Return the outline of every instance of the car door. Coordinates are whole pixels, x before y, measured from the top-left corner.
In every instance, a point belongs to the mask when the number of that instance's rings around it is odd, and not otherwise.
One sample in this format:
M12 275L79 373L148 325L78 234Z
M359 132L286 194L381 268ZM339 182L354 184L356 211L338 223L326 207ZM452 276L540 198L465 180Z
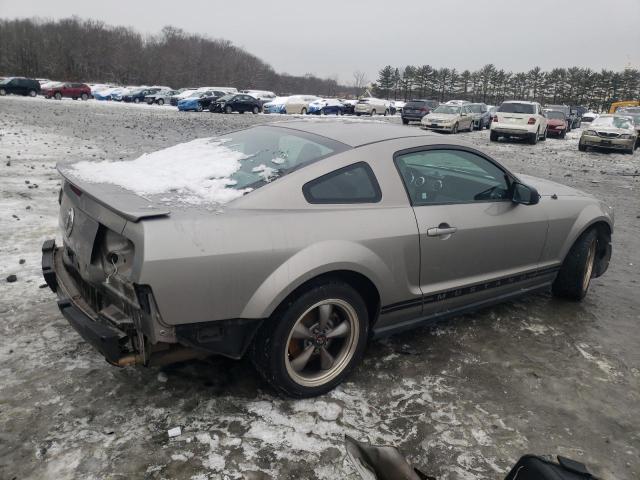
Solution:
M420 241L420 285L424 295L424 314L428 315L463 306L471 299L490 297L496 293L521 288L527 276L537 269L545 245L548 222L547 214L540 205L523 205L512 202L510 190L513 177L489 158L470 148L446 145L411 150L395 155L395 162L402 177L416 216Z

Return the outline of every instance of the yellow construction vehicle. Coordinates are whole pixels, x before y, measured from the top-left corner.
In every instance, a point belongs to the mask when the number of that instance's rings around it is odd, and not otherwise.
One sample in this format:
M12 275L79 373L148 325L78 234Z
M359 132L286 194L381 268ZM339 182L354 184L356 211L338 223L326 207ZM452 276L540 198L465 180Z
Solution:
M640 106L640 101L620 101L616 102L613 102L610 107L609 111L609 115L615 113L617 109L624 107L635 107Z

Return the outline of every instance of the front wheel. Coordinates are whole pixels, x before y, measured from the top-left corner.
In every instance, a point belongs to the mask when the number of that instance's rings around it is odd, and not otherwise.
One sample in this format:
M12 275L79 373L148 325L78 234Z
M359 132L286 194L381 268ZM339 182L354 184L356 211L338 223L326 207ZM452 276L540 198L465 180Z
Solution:
M307 113L307 109L303 107L301 111L301 115L306 115Z
M234 111L233 110L231 106L226 106L225 108L225 112L226 114L230 114Z
M499 135L494 131L490 131L490 141L498 141L499 137Z
M134 97L134 103L138 104L139 102L140 104L140 99L136 97L135 99Z
M4 89L0 89L0 96L5 96L6 94L6 90Z
M529 136L529 143L532 145L536 145L538 141L539 137L539 130L537 130L537 131Z
M458 125L456 122L453 127L451 133L453 134L457 134L458 132Z
M158 99L157 102L157 104L161 106L165 104L163 103L165 103L163 99Z
M31 97L35 97L37 94L38 93L34 90L30 90L29 92L29 96Z
M370 116L372 116L376 115L376 110L374 109L372 109L370 113Z
M596 230L592 228L581 235L570 249L552 286L552 291L554 295L578 301L583 299L587 293L594 270L597 248L597 234Z
M468 131L471 132L473 132L475 126L473 121L470 122L472 123L470 123Z
M278 308L259 330L251 347L251 358L254 365L263 378L279 391L296 398L312 397L326 393L342 382L355 365L360 362L366 347L369 323L366 305L360 295L350 285L338 280L330 280L324 283L310 286L285 305Z
M254 106L252 110L253 115L254 114L258 114L259 112L259 110L258 106Z
M580 152L586 152L587 148L586 145L585 145L580 142L579 141L578 148Z
M88 99L88 95L85 93L84 92L81 96L81 100L86 101Z
M540 137L540 141L546 141L548 132L547 133L547 129L546 127L541 138Z
M197 112L201 112L203 111L203 107L202 104L199 103L197 106Z
M402 119L402 122L404 125L408 125L409 124L409 120L406 119Z
M56 100L61 100L62 96L60 92L56 92L54 96Z

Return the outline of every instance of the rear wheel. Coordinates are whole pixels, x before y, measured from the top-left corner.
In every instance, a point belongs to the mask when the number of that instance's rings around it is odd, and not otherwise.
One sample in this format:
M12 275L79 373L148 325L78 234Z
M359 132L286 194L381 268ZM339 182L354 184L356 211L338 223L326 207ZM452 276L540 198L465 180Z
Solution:
M306 115L307 111L307 109L303 107L301 111L302 116L303 115Z
M158 99L157 102L157 104L161 106L164 105L165 101L162 99Z
M554 295L574 300L580 300L584 298L587 293L594 270L597 248L597 234L596 230L592 228L581 235L570 249L552 286L552 290Z
M490 131L490 141L498 141L499 135L494 131Z
M405 125L409 124L409 120L405 119L402 119L402 123Z
M140 103L140 99L137 97L135 98L134 99L134 103Z
M389 110L387 110L389 109L385 110L384 115L385 116L389 115Z
M225 113L230 114L234 111L233 110L232 107L228 105L228 106L225 107Z
M585 146L582 142L579 142L578 147L579 151L584 152L587 150L586 144Z
M88 95L86 93L82 93L81 95L81 99L84 101L86 101L88 99Z
M254 106L252 110L253 115L254 114L258 114L259 112L259 110L258 106Z
M376 110L374 109L372 109L370 115L371 116L377 115L376 114Z
M1 90L0 88L0 96L4 96L6 95L6 91L3 87Z
M471 121L469 127L468 131L471 132L473 131L475 126L474 121Z
M202 104L198 103L197 108L196 108L198 112L202 112L203 111L203 107Z
M539 136L539 130L534 133L535 134L530 134L529 137L529 143L533 145L537 144Z
M452 134L457 134L458 132L458 123L455 123L451 131Z
M366 305L358 293L349 285L338 280L330 280L324 283L311 286L277 309L270 319L260 328L251 347L251 360L263 378L279 391L293 397L303 398L320 395L329 391L343 381L353 367L361 360L366 346L369 322Z
M540 137L540 141L545 141L547 137L547 129L546 127L541 138Z
M61 100L62 96L60 92L56 92L54 96L56 100Z
M35 97L37 94L38 93L34 90L30 90L29 92L29 96L31 97Z

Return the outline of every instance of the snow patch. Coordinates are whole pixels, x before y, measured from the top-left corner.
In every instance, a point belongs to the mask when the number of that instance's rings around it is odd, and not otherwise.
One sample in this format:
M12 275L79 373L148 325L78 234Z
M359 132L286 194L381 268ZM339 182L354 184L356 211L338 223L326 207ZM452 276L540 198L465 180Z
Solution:
M224 141L211 138L202 138L151 153L145 154L134 160L126 161L102 161L98 162L82 161L65 167L66 171L77 178L92 183L106 183L116 185L142 196L173 193L189 204L208 203L224 204L247 193L250 189L239 189L227 188L235 183L230 177L241 168L240 161L249 157L245 154L231 149L224 145Z

